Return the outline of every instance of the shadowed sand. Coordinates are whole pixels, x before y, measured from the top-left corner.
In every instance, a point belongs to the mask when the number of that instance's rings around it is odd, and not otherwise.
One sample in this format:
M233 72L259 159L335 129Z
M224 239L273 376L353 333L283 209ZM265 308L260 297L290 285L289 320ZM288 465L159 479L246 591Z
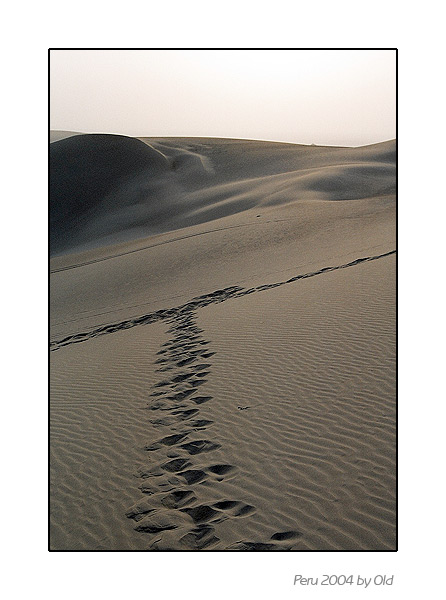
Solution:
M395 145L393 141L362 148L331 148L208 138L133 139L122 136L72 136L51 144L51 237L53 256L51 263L51 545L52 549L238 550L395 550L395 205Z

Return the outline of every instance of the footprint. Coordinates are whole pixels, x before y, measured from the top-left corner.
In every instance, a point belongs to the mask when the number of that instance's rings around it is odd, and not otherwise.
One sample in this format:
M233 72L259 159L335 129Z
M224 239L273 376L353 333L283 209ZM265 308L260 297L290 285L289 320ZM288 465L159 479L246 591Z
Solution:
M169 380L165 380L158 383L156 383L154 387L158 387L156 388L170 386L172 382Z
M172 414L174 415L178 415L181 421L182 420L186 420L197 414L199 412L198 409L190 409L188 410L173 411Z
M291 539L296 538L302 535L302 533L297 531L288 531L284 532L278 532L274 534L271 536L271 540L273 540L282 541Z
M200 420L191 421L190 425L194 428L197 429L201 429L206 427L212 424L213 422L214 421L203 419L198 419Z
M185 467L189 466L192 464L186 459L175 459L161 465L161 468L165 470L165 471L174 472L182 471Z
M180 361L176 363L179 367L187 365L195 361L196 359L196 357L192 357Z
M185 373L187 374L182 374L178 375L171 380L174 384L175 383L181 382L188 379L193 376L193 373Z
M220 513L211 507L207 505L202 505L191 508L185 508L180 510L186 513L193 519L195 523L198 523L210 521L220 517Z
M216 353L214 352L209 352L208 349L197 349L199 350L194 350L190 352L190 354L196 357L208 358L214 355Z
M127 517L137 521L141 520L144 517L151 512L155 510L148 501L143 501L137 503L127 510L125 514Z
M234 516L239 517L246 516L253 513L256 510L254 506L243 504L241 506L237 507L235 511Z
M189 390L185 390L172 395L167 396L167 400L179 401L184 399L195 393L195 389L191 389Z
M200 454L199 453L212 451L221 447L221 445L207 440L197 440L181 445L181 448L187 451L190 455Z
M252 506L238 501L223 500L213 504L211 506L219 510L227 512L233 516L238 517L246 516L253 513L256 509Z
M187 517L183 518L182 512L176 511L170 511L167 513L155 511L147 516L140 520L135 528L136 531L152 533L156 533L177 528L186 524L188 521Z
M194 396L194 397L190 399L195 402L197 404L201 404L207 402L213 398L210 396Z
M200 386L207 382L203 379L196 379L198 380L191 381L190 384L192 386L195 388Z
M169 361L168 360L167 358L162 357L154 361L155 364L164 364Z
M196 497L191 490L177 490L170 493L161 499L161 503L168 508L172 508L176 509L184 506L196 500Z
M206 369L207 369L212 366L211 365L210 363L202 363L194 365L191 368L192 370L197 372Z
M235 471L236 469L234 466L226 464L216 464L218 465L213 465L207 468L207 470L214 474L221 476L223 476Z
M235 507L240 503L236 501L232 501L226 500L224 501L220 501L216 503L215 502L212 506L220 510L228 510Z
M192 484L199 483L205 480L207 477L205 472L201 470L197 470L191 469L193 470L187 470L177 474L180 476L184 478L188 484Z
M144 450L149 451L153 451L159 449L163 445L168 446L172 446L176 444L180 441L187 437L187 433L182 434L175 434L167 436L163 438L157 442L148 446L144 447Z
M179 404L173 407L165 402L157 402L157 403L147 406L148 411L149 410L159 410L164 412L167 411L172 411L173 409L186 408L186 405L182 404Z
M198 372L196 373L196 377L200 378L204 378L206 376L211 372L209 371L204 371L202 372Z

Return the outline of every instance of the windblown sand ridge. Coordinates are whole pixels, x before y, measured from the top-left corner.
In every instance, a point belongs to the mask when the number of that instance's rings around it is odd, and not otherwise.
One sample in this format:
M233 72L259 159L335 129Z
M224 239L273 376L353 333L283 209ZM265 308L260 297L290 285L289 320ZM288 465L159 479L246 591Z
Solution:
M133 224L127 218L136 179L141 182L130 161L121 163L122 180L110 171L106 203L92 193L84 226L69 240L60 237L65 254L52 258L51 355L51 469L52 491L51 547L55 549L257 550L391 550L395 548L395 347L395 308L394 146L393 142L357 149L307 147L242 140L149 139L150 147L125 141L150 167L152 180L144 184L156 194L140 197ZM109 229L115 205L122 210L122 231ZM65 253L80 244L99 247L81 252ZM142 239L136 238L153 227L158 233ZM101 136L93 144L115 145ZM146 217L157 207L159 221Z
M94 134L75 136L50 144L51 247L55 254L69 250L107 245L202 223L249 210L311 200L348 200L392 194L395 189L395 143L391 142L360 148L332 148L234 140L209 140L205 143L199 139L162 139L143 138L144 142L123 136Z

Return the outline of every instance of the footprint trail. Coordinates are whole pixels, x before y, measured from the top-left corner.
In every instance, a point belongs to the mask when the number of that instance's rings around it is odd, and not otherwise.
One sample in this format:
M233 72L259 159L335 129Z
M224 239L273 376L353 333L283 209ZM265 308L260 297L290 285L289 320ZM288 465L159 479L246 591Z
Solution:
M227 519L247 518L256 511L255 507L238 500L230 500L220 497L218 486L219 481L237 476L236 466L217 462L213 457L214 450L221 448L221 444L215 439L207 439L206 430L212 426L213 421L200 417L200 406L213 400L212 396L202 394L201 388L205 384L212 365L210 361L214 353L210 348L210 342L203 337L203 331L196 325L194 307L186 307L168 320L170 338L158 352L157 367L161 380L154 385L147 408L150 422L156 427L169 426L170 433L143 447L144 461L135 475L142 480L139 488L146 498L128 509L125 516L135 521L135 530L148 536L150 550L201 550L208 549L231 550L288 549L287 545L279 542L290 539L284 534L277 534L276 541L265 544L256 542L240 541L224 548L218 535L218 524ZM198 488L204 481L215 495L215 501L203 504L198 499Z

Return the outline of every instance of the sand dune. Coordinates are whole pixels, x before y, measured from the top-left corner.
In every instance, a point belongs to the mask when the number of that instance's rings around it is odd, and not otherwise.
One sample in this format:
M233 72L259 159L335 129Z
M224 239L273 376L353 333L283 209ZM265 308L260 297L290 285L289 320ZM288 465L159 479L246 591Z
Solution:
M206 222L249 210L308 201L348 200L393 194L395 189L395 143L389 142L363 148L345 149L231 140L223 140L163 139L141 138L146 142L123 136L94 134L70 137L50 145L51 250L53 254L127 241Z
M131 138L99 135L75 136L53 143L52 209L51 310L51 549L304 551L309 550L394 550L395 546L395 142L387 142L361 148L333 148L206 138Z
M111 205L122 203L122 197L119 191L138 176L150 180L160 173L164 173L169 167L168 160L160 153L138 140L122 136L114 136L95 134L70 137L50 145L50 238L52 248L64 247L66 240L77 236L77 231L83 231L91 220L100 219L107 220L109 231L120 229L120 221L114 222L108 205L104 206L106 198Z

